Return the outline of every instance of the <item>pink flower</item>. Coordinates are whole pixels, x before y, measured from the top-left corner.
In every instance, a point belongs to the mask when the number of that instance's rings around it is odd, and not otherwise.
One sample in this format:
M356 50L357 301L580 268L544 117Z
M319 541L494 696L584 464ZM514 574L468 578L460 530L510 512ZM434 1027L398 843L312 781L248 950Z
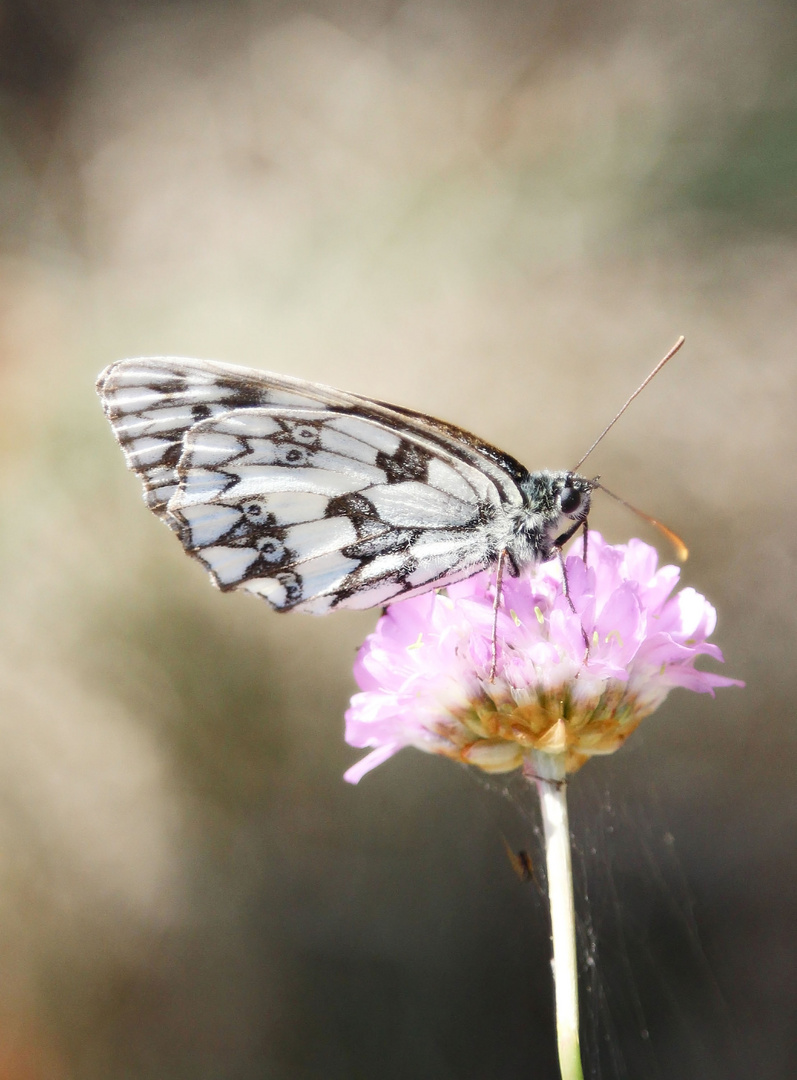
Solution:
M716 610L691 587L674 592L680 575L677 566L657 567L657 551L639 540L616 546L608 545L597 532L590 532L588 566L574 553L566 560L569 591L576 615L564 595L560 566L554 562L527 569L517 578L504 575L497 633L498 652L495 678L490 680L494 573L482 573L439 592L431 592L390 606L362 647L353 670L362 692L354 695L346 715L346 739L352 747L373 747L372 752L345 773L351 783L407 745L444 755L495 773L517 769L532 752L565 753L568 772L576 771L591 755L612 753L675 686L713 694L716 687L744 684L694 667L701 654L722 661L721 651L707 640L716 625Z

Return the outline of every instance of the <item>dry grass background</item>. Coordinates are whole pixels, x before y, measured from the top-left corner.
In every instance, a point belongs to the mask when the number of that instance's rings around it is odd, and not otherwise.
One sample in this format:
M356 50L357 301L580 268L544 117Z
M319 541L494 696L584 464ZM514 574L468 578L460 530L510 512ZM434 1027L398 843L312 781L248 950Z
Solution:
M155 352L213 357L315 379L433 413L472 429L533 467L568 467L680 331L688 345L597 451L591 465L612 487L681 531L694 551L683 576L717 603L727 672L748 679L748 689L694 700L678 692L615 759L592 763L572 784L585 969L585 1044L590 1078L788 1078L797 1072L795 928L795 420L797 104L794 7L776 0L566 4L559 0L137 3L132 0L16 0L0 6L0 343L2 524L0 528L0 1080L140 1078L554 1078L545 908L513 879L500 837L533 846L533 818L451 765L409 751L350 790L340 775L353 756L340 737L353 653L374 617L280 618L248 598L218 594L143 505L93 397L94 375L112 359ZM592 521L615 541L640 532L637 521L599 500Z

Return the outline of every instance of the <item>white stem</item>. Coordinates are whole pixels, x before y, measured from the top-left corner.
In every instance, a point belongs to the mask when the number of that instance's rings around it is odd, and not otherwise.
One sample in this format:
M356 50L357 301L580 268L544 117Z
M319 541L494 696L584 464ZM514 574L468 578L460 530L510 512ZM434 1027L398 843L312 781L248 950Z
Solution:
M579 1043L579 1020L575 922L569 827L566 796L565 755L535 752L531 756L531 768L539 794L544 832L552 938L552 966L554 981L558 1052L562 1080L583 1080Z

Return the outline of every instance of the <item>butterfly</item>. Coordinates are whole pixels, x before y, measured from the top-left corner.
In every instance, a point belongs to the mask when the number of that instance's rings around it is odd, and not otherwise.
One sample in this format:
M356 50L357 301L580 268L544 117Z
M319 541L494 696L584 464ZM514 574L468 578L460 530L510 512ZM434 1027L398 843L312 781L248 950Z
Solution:
M201 561L220 590L242 589L263 598L277 611L323 612L380 606L461 580L492 566L516 576L525 566L553 559L580 526L586 526L594 482L573 471L529 471L515 459L460 428L427 415L296 378L203 360L156 357L117 361L100 374L96 389L129 468L141 479L147 506L173 529L188 554Z

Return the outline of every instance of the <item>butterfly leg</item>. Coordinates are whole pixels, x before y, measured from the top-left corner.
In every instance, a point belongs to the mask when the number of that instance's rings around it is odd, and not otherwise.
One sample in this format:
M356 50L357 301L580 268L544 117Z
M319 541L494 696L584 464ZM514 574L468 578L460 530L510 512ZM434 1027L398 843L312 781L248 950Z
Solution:
M489 677L489 681L493 682L495 678L497 663L497 628L498 614L501 598L503 571L504 563L507 553L505 549L502 549L499 555L496 570L496 575L495 594L493 608L492 630L491 639L491 661Z
M586 517L583 522L583 543L582 558L586 569L588 560L588 537L589 533L588 520ZM584 662L588 661L590 645L582 624L582 634L585 644L585 649Z
M564 555L561 547L557 547L557 554L562 573L563 587L563 593L574 615L578 615L570 594L566 565ZM588 638L582 624L581 629L582 636L585 646L584 663L588 659L590 646ZM586 522L585 527L584 556L586 562Z
M563 583L563 594L573 614L577 614L570 593L566 565L564 555L561 547L557 547L557 556L561 570Z

